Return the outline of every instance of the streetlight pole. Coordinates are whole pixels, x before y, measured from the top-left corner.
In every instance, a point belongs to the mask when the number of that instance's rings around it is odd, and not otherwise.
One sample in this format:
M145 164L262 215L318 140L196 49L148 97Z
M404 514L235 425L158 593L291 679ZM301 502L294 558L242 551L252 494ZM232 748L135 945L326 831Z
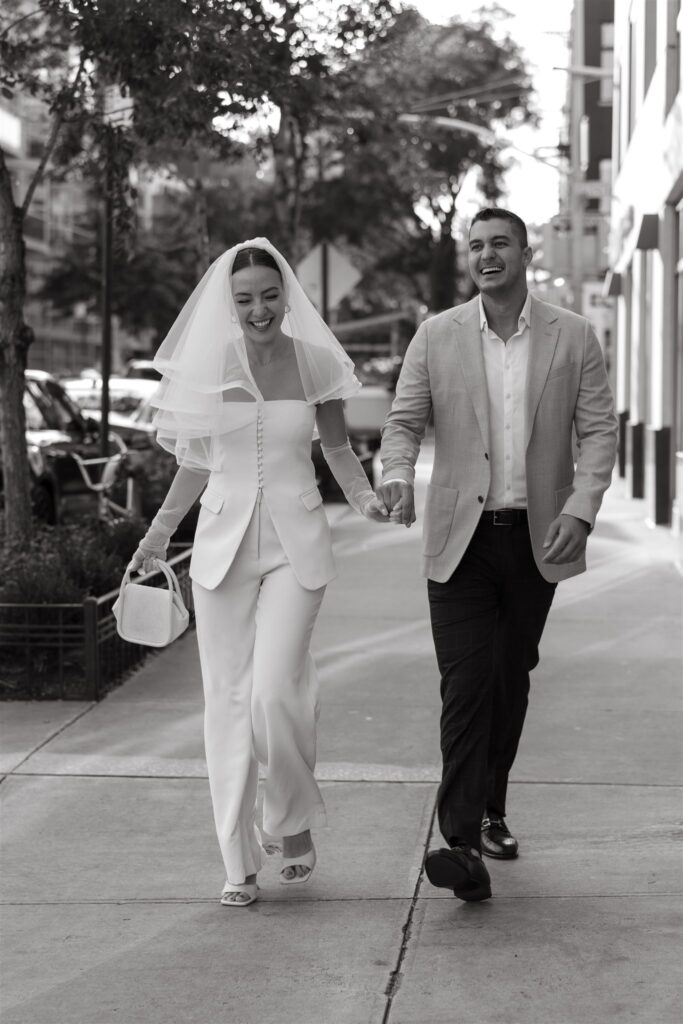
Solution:
M133 123L133 103L129 96L124 96L120 87L114 84L104 84L102 91L102 117L104 124L104 195L102 219L101 308L102 327L101 340L102 349L101 356L102 374L101 393L100 449L102 457L109 457L109 380L111 372L112 350L112 282L114 175L114 126L125 128Z
M113 209L113 180L111 127L107 126L105 130L106 134L104 154L105 158L105 190L102 214L101 292L101 409L100 432L100 453L105 459L109 454L109 380L111 372L112 326L112 295Z

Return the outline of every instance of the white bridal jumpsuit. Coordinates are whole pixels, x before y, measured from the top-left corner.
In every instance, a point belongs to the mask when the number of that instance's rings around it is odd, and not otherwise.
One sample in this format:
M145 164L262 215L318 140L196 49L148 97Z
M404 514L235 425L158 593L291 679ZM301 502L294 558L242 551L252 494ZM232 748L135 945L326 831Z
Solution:
M335 575L329 527L315 479L311 450L316 406L295 400L224 403L225 431L217 438L219 469L212 471L202 496L191 565L199 651L205 697L205 737L207 765L217 833L229 883L238 885L261 868L262 851L254 821L259 763L265 768L263 828L270 836L294 835L325 822L325 808L314 776L318 684L308 645L326 585Z

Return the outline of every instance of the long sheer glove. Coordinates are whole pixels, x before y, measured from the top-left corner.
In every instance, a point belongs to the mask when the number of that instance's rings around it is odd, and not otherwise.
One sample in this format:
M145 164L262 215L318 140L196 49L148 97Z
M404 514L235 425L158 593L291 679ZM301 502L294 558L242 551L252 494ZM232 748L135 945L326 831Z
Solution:
M322 452L336 480L352 508L367 518L376 521L386 520L387 513L383 505L377 498L369 483L362 466L348 440L344 444L329 448L321 446Z
M166 560L169 541L178 526L206 485L209 476L208 472L191 470L181 465L176 474L165 499L134 554L130 564L131 571L149 572L153 570L155 560Z

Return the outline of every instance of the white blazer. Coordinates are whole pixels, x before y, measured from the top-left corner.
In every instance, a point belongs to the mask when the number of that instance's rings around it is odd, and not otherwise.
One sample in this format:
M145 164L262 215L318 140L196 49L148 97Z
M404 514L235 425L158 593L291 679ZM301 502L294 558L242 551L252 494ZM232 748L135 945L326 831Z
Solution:
M259 500L264 502L296 578L304 588L313 590L324 586L336 576L329 526L315 478L311 450L316 408L296 399L224 404L225 430L220 437L220 468L212 472L200 501L201 509L197 525L190 569L191 578L207 590L215 589L229 570Z

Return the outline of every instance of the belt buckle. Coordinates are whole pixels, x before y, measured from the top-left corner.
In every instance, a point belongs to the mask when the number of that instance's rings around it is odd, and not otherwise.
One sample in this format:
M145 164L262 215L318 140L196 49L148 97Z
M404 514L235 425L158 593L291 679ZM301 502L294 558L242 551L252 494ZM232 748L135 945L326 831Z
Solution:
M513 518L509 509L498 509L493 511L493 526L511 526Z

